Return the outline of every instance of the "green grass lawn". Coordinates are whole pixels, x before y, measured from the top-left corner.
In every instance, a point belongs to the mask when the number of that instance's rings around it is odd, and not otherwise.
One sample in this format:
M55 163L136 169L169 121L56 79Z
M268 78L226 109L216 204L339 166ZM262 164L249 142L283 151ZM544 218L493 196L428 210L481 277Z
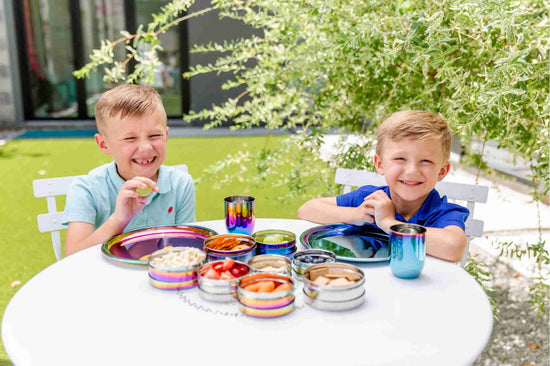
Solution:
M0 170L4 177L2 183L2 220L0 220L1 244L0 271L0 312L2 316L10 299L24 283L55 261L49 233L39 233L37 226L36 216L47 211L46 198L34 198L32 184L33 179L84 174L94 167L110 161L110 156L102 155L92 139L47 139L43 140L15 140L0 148ZM267 144L280 143L284 136L257 136L249 137L169 138L166 165L187 164L191 175L199 178L205 167L238 150L256 150ZM230 195L241 194L248 194L256 197L256 217L295 218L297 209L303 202L296 201L282 203L272 198L282 193L284 188L276 189L258 189L246 183L248 177L244 177L244 182L237 181L219 190L212 189L209 181L204 181L196 187L196 215L198 220L223 219L223 198ZM0 344L0 365L8 365L9 361L4 349ZM15 281L20 281L21 285L11 287Z

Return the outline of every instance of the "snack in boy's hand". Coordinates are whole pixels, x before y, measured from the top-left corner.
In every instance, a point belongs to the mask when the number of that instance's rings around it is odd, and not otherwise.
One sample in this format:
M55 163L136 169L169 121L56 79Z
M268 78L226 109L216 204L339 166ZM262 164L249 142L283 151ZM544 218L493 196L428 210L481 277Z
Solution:
M147 186L147 187L143 189L141 188L136 188L136 192L140 197L144 197L149 196L152 192L152 188L149 186Z

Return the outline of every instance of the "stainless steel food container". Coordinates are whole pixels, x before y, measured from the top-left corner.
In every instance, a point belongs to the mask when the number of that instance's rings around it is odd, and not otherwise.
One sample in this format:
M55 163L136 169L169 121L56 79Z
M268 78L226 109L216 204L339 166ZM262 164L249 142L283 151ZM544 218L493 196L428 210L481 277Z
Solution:
M259 255L267 254L282 255L291 258L297 249L296 242L296 235L290 231L282 230L271 229L255 232L252 236L255 238L257 245L256 253ZM263 240L267 237L273 235L279 235L283 237L283 242L275 244L265 243Z
M313 307L324 310L335 310L335 311L352 309L364 303L365 293L364 285L365 281L365 277L362 270L352 265L341 263L325 263L312 266L305 271L303 275L304 286L303 290L305 297L305 302ZM344 274L347 273L360 279L355 282L345 286L340 286L320 285L313 282L311 275L316 271L328 271L327 274L334 273Z
M248 264L251 268L253 272L262 273L271 272L288 276L291 276L291 260L285 256L277 255L263 254L265 255L258 255L251 258L248 262ZM274 267L278 270L270 270L266 267Z
M237 289L239 280L251 273L250 267L245 263L236 261L234 262L246 266L249 270L247 274L230 280L213 279L204 277L204 266L209 265L209 263L205 264L198 269L198 284L199 296L205 300L215 302L234 302L237 298Z
M204 263L204 259L197 264L193 266L180 266L176 267L159 264L154 263L155 259L175 253L183 252L192 249L187 247L176 247L169 250L158 251L150 255L148 263L149 271L149 280L152 286L162 289L169 290L178 290L192 288L198 286L198 268ZM204 252L200 251L204 258L205 256Z
M296 279L301 280L305 271L310 267L317 264L313 263L306 263L301 260L304 256L311 255L319 256L325 258L326 262L323 263L332 263L336 261L336 255L330 251L319 249L307 249L307 250L296 252L293 257L292 262L292 274Z
M271 318L283 316L288 314L294 310L294 282L290 277L273 273L256 273L241 278L239 282L237 293L240 310L246 315L259 318ZM291 285L289 289L281 291L267 292L255 292L246 290L245 287L261 281L273 281L280 285L285 284Z
M251 236L242 234L222 234L205 238L204 243L203 249L207 255L206 261L211 262L226 259L224 258L229 257L236 261L244 262L245 263L251 258L255 255L256 249L256 243L255 239ZM234 251L216 250L209 247L211 243L217 240L223 239L224 238L232 238L237 239L249 245L249 248Z

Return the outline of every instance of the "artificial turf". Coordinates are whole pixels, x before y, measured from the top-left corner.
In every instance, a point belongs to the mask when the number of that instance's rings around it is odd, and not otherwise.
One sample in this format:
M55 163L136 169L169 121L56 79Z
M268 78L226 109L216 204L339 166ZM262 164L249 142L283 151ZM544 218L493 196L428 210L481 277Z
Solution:
M2 316L10 299L28 280L55 261L49 233L39 233L36 218L38 214L47 212L46 198L35 198L33 194L32 181L36 179L85 174L91 169L104 163L111 161L111 157L102 154L91 138L74 139L31 139L14 140L0 147L0 171L3 177L1 184L2 198L0 228L1 237L0 276L0 312ZM169 138L166 165L187 164L191 175L196 178L203 174L204 168L232 153L249 150L254 151L266 145L280 143L284 136L238 136L234 137L179 137ZM281 202L272 198L278 194L283 193L282 189L258 188L247 183L247 176L241 180L237 179L231 184L220 189L213 189L211 181L205 180L196 186L196 214L197 220L223 219L223 198L230 195L247 194L256 196L256 217L295 218L297 209L304 201ZM0 344L0 366L10 364L2 344ZM40 306L40 299L36 299L36 306ZM64 205L64 199L62 204L58 204L58 209ZM253 169L248 169L252 175Z

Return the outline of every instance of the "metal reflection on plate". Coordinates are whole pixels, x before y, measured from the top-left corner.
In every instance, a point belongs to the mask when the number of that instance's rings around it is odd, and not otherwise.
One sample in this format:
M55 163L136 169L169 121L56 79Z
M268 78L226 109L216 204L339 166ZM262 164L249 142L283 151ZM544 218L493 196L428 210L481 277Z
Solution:
M102 245L102 252L108 259L119 263L145 265L148 263L148 255L160 249L167 247L194 247L202 250L204 240L209 237L217 234L215 231L204 227L192 225L174 225L172 226L159 226L139 229L114 236Z
M323 249L331 251L336 255L338 260L361 262L367 262L384 261L389 260L389 246L388 235L374 225L357 226L344 224L335 224L316 227L305 231L300 238L302 243L306 248Z

